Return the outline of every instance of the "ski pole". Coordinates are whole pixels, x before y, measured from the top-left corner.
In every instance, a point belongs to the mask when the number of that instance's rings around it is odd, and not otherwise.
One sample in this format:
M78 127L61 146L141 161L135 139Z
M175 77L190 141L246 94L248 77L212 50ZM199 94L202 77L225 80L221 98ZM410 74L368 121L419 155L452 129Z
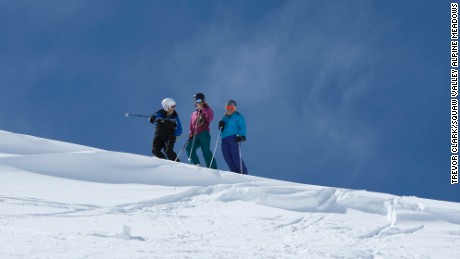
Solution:
M178 159L181 154L186 147L190 140L191 139L188 139L182 148L174 161L177 162Z
M151 117L148 115L138 114L126 113L125 116L127 117L131 116L132 117L139 117L147 118Z
M222 129L220 128L219 127L219 131L218 135L214 149L210 165L209 169L210 168L211 168L212 163L214 159L215 155L218 145L218 143L220 139L220 134Z
M196 137L197 127L198 127L199 115L198 115L195 125L193 138L192 143L192 145L190 150L190 154L188 158L188 161L191 162L191 157L193 153L194 146Z
M243 162L242 157L241 146L241 142L238 142L239 151L240 167L240 174L243 174Z

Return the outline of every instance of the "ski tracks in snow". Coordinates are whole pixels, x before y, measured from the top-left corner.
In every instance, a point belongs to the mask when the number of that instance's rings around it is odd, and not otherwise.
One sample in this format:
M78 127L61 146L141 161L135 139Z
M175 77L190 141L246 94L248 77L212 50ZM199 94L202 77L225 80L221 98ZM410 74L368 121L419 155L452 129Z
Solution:
M145 252L151 254L157 250L166 249L172 251L174 256L191 257L202 254L204 258L226 258L237 250L239 254L254 258L300 258L313 257L324 258L341 256L343 258L377 258L391 256L391 247L397 246L397 240L410 239L412 235L428 230L431 222L441 221L456 225L457 229L449 230L451 236L456 237L460 235L459 223L454 210L426 206L409 198L380 195L373 197L364 192L321 187L297 185L267 185L262 182L253 181L245 183L184 187L157 187L168 189L156 197L111 205L100 203L73 203L33 198L2 195L0 199L2 206L10 210L0 212L0 219L54 219L76 218L92 226L92 230L78 234L78 230L72 229L73 236L84 235L106 240L129 241L136 241L149 244ZM106 226L99 219L111 218L116 222ZM332 243L326 242L332 235L334 239ZM56 234L56 238L61 238L62 234ZM363 217L370 222L362 222ZM145 221L150 226L146 228Z

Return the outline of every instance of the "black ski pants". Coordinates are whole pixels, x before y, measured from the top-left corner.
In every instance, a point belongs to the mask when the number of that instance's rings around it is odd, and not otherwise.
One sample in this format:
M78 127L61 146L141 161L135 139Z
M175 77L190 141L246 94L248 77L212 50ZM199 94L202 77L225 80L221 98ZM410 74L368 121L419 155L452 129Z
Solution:
M152 147L152 151L153 155L159 158L166 159L166 158L173 161L177 159L177 155L174 151L174 147L176 139L176 137L175 136L167 135L161 135L159 134L154 136ZM164 149L165 155L163 152Z

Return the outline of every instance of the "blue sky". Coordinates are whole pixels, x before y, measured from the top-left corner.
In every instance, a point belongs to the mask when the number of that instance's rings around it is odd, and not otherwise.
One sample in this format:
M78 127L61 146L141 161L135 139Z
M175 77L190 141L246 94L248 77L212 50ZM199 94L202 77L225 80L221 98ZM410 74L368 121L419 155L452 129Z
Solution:
M24 0L20 1L0 1L0 90L0 129L86 145L110 150L150 155L153 126L143 119L124 117L125 112L151 114L160 108L161 100L166 97L175 98L182 122L187 125L193 108L193 93L204 92L217 117L212 124L212 148L217 138L217 125L227 99L235 99L247 121L248 135L242 151L250 174L260 176L304 183L365 190L445 200L460 201L460 185L450 185L450 73L450 1L195 1L101 1ZM228 169L218 149L217 164L222 169ZM184 135L177 143L178 151L187 139Z

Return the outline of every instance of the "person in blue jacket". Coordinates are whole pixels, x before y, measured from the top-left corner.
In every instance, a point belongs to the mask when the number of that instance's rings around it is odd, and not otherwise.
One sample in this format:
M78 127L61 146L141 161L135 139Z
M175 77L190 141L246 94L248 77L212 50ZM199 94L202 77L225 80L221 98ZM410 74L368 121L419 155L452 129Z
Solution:
M246 123L244 117L240 113L236 111L237 104L235 100L228 100L225 107L226 111L222 119L219 123L219 128L222 139L222 152L225 160L229 167L231 171L237 173L248 174L246 166L241 156L241 142L246 140Z
M181 135L182 129L178 114L175 110L176 106L176 102L171 98L165 98L161 103L163 108L158 111L151 116L150 115L149 121L156 126L155 133L152 146L152 151L153 155L159 158L166 159L166 156L169 160L178 161L177 155L174 151L174 146L177 137ZM162 151L163 150L165 151L166 155Z

